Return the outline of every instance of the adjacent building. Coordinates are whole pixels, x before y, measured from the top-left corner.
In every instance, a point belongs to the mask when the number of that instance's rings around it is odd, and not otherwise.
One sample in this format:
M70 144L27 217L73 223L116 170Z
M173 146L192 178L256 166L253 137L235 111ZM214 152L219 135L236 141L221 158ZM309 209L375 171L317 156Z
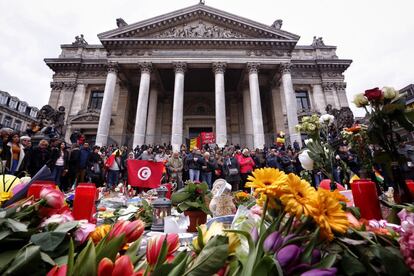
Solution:
M33 122L37 122L36 117L39 110L35 107L30 106L25 102L20 100L16 97L12 96L7 92L0 90L0 128L10 128L16 131L20 132L24 132Z
M262 24L200 3L189 7L132 24L127 24L123 19L117 19L117 28L98 34L101 44L89 45L81 34L72 44L62 44L60 57L46 58L45 62L54 72L49 103L54 108L64 105L66 112L67 138L75 131L82 131L88 140L96 140L96 144L103 145L114 143L133 146L145 144L171 143L174 149L201 132L214 132L218 146L232 143L260 148L273 141L277 132L284 131L290 141L301 141L300 134L294 130L300 116L315 112L324 113L328 104L338 109L348 106L344 73L352 61L338 58L335 46L327 46L319 36L308 45L297 45L299 36L282 29L282 20L277 20L271 25Z

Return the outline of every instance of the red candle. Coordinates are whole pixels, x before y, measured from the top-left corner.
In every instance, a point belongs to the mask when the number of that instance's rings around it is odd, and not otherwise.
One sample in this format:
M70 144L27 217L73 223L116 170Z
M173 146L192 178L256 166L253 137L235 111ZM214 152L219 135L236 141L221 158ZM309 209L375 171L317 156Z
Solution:
M75 190L75 194L73 206L73 215L76 220L86 219L90 222L95 222L94 215L96 211L95 205L95 201L97 197L97 189L93 183L83 183L79 185Z
M369 180L355 180L351 185L352 192L354 200L355 206L359 208L361 214L361 218L364 218L368 220L372 219L376 219L378 220L382 219L380 204L377 193L376 184Z
M406 183L409 190L412 198L414 198L414 181L412 180L406 180Z
M49 188L56 189L56 185L55 184L47 183L33 183L29 188L27 195L27 197L29 197L33 195L35 200L36 200L40 198L40 193L43 188Z

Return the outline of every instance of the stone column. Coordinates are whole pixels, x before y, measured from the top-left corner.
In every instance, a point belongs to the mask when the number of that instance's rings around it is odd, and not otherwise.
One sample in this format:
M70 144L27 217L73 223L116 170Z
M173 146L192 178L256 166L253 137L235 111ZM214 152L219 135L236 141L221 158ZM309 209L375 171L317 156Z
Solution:
M52 89L48 103L52 108L57 109L61 92L63 88L63 82L51 82L50 85L51 89Z
M285 132L285 125L284 120L285 122L282 106L281 92L279 88L281 84L274 82L272 82L272 84L271 91L272 95L273 115L275 132L279 133L281 131Z
M348 98L347 100L346 91L346 83L344 82L338 82L334 84L337 92L337 95L339 102L340 107L349 107Z
M141 75L140 82L138 99L137 104L135 124L134 132L133 147L134 149L137 145L140 146L145 143L145 135L147 114L148 100L149 94L150 80L150 76L152 68L152 63L141 63L139 64L141 71Z
M333 108L340 109L340 105L337 93L335 88L335 84L332 82L323 82L322 85L323 91L325 95L326 99L326 103L327 105L330 104Z
M183 142L183 114L184 92L184 74L187 68L185 63L179 62L174 64L175 73L174 96L173 103L172 126L172 130L171 141L172 147L174 151L179 151L180 147Z
M106 146L108 137L111 120L112 112L112 104L114 96L116 83L117 79L117 73L118 69L116 63L110 63L108 66L108 72L104 91L104 95L101 110L95 144L99 146Z
M300 133L297 133L295 127L298 123L297 108L297 104L295 92L293 88L292 80L291 75L291 63L285 63L281 64L280 68L282 76L282 82L283 90L285 101L287 117L290 142L292 145L295 140L301 145L301 138Z
M312 96L314 104L314 109L322 114L325 113L326 104L325 97L323 92L322 87L320 84L316 84L312 86Z
M225 105L225 91L224 74L226 67L226 63L213 63L213 70L215 74L215 109L216 131L216 142L219 147L224 147L227 143L227 121Z
M263 123L260 93L258 75L259 64L255 63L248 63L249 77L250 98L252 115L253 137L253 144L254 148L263 149L265 144Z
M158 90L158 88L157 84L153 83L151 85L149 99L149 105L147 122L146 139L146 144L154 144L155 140L157 113Z
M243 110L244 120L245 140L245 146L249 148L253 148L253 131L252 114L251 107L250 94L249 87L247 85L243 87Z

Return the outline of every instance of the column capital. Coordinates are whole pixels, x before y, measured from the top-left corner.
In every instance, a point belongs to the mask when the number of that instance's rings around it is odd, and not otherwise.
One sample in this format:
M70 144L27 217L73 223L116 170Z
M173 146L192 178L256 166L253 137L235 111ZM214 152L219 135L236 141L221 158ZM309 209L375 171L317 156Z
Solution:
M334 90L335 86L335 83L331 82L323 82L322 85L323 90L326 91L330 91Z
M213 66L213 72L216 74L220 74L218 73L224 74L226 69L227 64L222 62L215 62L211 65Z
M187 69L187 64L183 62L174 62L173 65L174 65L174 69L175 73L185 73L185 72Z
M291 63L283 63L281 64L280 65L280 73L283 74L291 73L292 65Z
M149 75L152 71L152 63L150 62L141 62L143 63L138 63L138 65L140 69L141 73L149 73Z
M249 74L254 74L252 73L256 74L258 73L260 65L260 63L255 63L251 62L253 63L247 63L247 67L249 71Z
M119 68L119 67L117 62L109 62L107 65L107 69L108 73L112 73L110 72L117 73Z
M344 82L338 82L334 83L335 88L339 91L344 91L346 87L346 83Z

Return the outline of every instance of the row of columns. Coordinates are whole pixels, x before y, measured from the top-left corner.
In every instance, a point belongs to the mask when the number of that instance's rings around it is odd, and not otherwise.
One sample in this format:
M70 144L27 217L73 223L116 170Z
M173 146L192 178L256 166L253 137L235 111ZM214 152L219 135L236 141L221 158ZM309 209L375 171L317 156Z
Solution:
M140 63L141 74L137 105L133 144L134 149L137 145L150 144L154 143L157 108L158 92L154 85L150 86L152 65L151 63ZM247 66L249 73L249 86L243 89L243 102L246 140L246 144L260 149L264 147L265 141L258 74L259 68L259 63L248 63ZM186 63L178 62L174 64L175 76L172 119L171 143L174 150L179 150L183 140L184 81L185 73L187 68ZM220 148L227 144L227 120L225 104L225 87L224 76L226 68L226 64L221 62L213 63L213 71L215 74L215 106L216 142ZM112 103L114 95L117 75L117 68L116 64L109 64L103 100L97 134L96 144L101 146L106 145L110 126L112 109ZM295 91L294 93L290 71L290 64L281 64L281 89L284 94L285 103L287 107L287 114L290 138L291 142L295 140L301 143L300 134L296 133L295 126L298 124Z

